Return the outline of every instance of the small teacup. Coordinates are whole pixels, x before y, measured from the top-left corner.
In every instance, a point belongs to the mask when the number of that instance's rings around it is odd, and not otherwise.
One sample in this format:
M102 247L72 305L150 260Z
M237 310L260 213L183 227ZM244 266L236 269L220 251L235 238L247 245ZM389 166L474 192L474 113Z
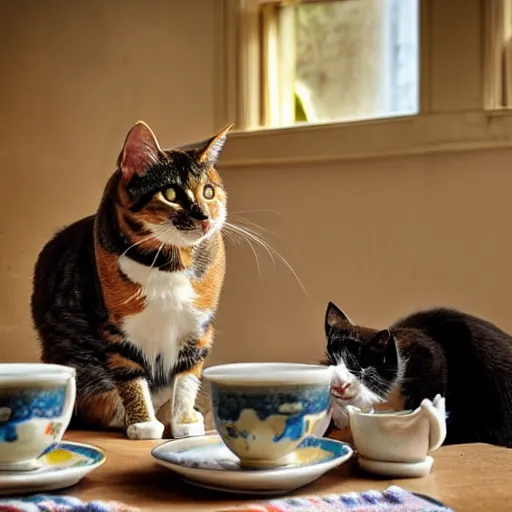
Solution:
M0 470L30 470L37 467L35 460L54 444L60 441L69 424L73 411L76 393L75 369L65 366L39 363L13 364L0 364Z
M444 442L446 435L446 424L445 399L438 395L432 400L424 399L418 408L412 411L394 411L386 412L380 411L364 412L353 406L347 406L354 445L359 454L359 464L362 468L372 472L393 477L424 476L430 472L434 460L429 454L440 447Z
M324 366L288 363L237 363L212 367L204 371L204 378L211 386L213 413L216 428L223 441L232 452L239 457L242 467L264 468L288 465L295 463L295 450L305 437L312 435L317 425L324 417L329 406L332 369Z

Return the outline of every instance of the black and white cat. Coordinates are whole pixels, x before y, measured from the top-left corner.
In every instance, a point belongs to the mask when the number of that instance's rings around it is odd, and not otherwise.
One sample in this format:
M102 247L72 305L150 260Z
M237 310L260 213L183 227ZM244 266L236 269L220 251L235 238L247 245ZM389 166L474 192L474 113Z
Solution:
M416 409L424 397L433 400L438 393L446 398L447 420L447 435L445 444L480 442L512 447L512 337L489 322L452 309L433 309L414 313L400 320L387 329L379 330L355 325L344 312L333 303L329 303L324 321L327 340L326 364L335 366L331 390L332 400L331 409L333 422L341 430L349 426L346 406L350 404L363 409L368 409L398 396L404 409Z

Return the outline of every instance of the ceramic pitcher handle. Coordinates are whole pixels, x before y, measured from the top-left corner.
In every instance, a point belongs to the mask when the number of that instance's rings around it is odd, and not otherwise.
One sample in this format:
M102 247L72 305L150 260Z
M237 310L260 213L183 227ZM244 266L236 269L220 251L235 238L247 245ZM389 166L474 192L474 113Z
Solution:
M423 400L420 406L426 414L429 419L430 428L429 431L429 451L437 450L443 443L446 437L446 422L445 399L437 395L434 399L434 404L428 399Z

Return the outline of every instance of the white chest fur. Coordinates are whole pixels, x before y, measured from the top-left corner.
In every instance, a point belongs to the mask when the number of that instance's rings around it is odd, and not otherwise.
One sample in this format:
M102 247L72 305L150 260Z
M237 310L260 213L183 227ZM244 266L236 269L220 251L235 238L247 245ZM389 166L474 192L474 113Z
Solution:
M199 335L202 323L207 319L207 314L195 308L194 303L195 294L187 271L173 272L164 272L138 263L123 255L119 260L119 265L122 272L133 282L141 285L141 293L146 299L146 306L142 312L125 317L123 324L123 329L129 340L140 348L145 354L149 361L154 361L158 355L162 353L163 363L167 371L171 371L177 361L180 344L186 337Z

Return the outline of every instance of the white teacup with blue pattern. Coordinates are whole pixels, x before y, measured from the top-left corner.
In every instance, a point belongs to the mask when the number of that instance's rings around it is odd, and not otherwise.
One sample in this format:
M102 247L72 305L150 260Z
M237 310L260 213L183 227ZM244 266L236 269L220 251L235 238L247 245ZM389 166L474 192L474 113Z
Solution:
M8 363L0 365L0 470L30 470L36 467L35 460L54 444L60 441L69 424L73 411L76 394L75 369L65 366L39 363L27 364Z
M246 467L260 468L290 465L294 463L294 451L303 440L314 432L316 427L324 418L329 406L332 369L324 366L289 363L237 363L211 367L204 371L204 379L210 383L214 418L216 428L227 447L240 458L241 464Z

